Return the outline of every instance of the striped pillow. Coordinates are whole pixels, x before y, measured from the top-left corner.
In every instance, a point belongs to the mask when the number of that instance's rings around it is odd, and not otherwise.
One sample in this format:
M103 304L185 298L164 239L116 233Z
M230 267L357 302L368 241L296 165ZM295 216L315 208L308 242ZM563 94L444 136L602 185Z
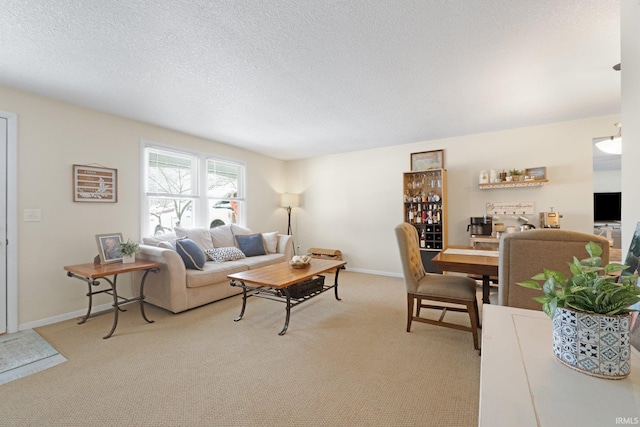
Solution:
M176 240L176 250L183 260L186 268L191 269L203 270L206 259L203 251L193 240L187 239Z

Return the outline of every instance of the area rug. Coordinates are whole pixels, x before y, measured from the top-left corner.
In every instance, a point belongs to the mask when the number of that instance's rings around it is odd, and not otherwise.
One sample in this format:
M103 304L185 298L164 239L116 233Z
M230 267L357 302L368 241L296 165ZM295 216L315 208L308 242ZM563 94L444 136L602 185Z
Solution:
M33 330L26 330L16 333L0 336L0 385L51 367L67 361L62 355Z

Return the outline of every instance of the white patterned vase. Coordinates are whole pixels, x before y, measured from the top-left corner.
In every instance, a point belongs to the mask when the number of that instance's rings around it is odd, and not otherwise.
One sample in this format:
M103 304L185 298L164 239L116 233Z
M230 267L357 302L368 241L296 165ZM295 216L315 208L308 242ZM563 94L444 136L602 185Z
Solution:
M609 379L623 379L630 373L631 366L630 359L630 314L611 316L578 312L563 308L557 308L553 320L553 350L556 357L560 362L571 368L592 376Z
M134 254L128 255L123 255L122 260L123 263L131 263L135 262L135 252Z

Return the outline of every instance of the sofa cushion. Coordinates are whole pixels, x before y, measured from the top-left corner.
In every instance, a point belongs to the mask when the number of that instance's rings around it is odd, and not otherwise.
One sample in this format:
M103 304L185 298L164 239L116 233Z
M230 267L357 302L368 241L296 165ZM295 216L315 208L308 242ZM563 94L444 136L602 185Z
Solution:
M269 254L265 255L246 258L237 262L242 262L250 269L254 269L259 268L280 262L284 262L287 261L284 254L277 253L275 254Z
M210 260L217 262L231 261L245 258L245 254L239 249L234 246L226 247L210 249L206 250L205 253Z
M177 237L176 233L172 232L158 234L156 235L142 238L143 244L151 246L159 246L159 242L169 242L175 249L175 241Z
M262 234L257 233L250 235L236 235L235 237L238 248L248 257L250 257L262 255L266 255Z
M229 225L226 225L213 228L209 230L213 244L215 248L235 246L234 236Z
M174 227L174 230L178 238L187 238L194 241L203 251L214 248L211 235L210 230L206 228L192 228Z
M186 270L186 284L187 288L196 288L216 284L222 284L222 286L229 287L229 279L226 277L231 274L248 270L248 266L244 264L244 260L237 261L229 261L220 263L212 262L206 262L202 270Z
M206 260L204 252L200 248L192 239L181 239L176 241L176 250L181 257L187 269L193 269L202 270Z
M248 235L255 234L250 229L243 227L240 226L236 224L231 224L231 230L234 236L243 235Z
M272 254L277 252L278 235L278 231L274 232L262 233L262 234L264 241L264 245L267 253L268 253Z

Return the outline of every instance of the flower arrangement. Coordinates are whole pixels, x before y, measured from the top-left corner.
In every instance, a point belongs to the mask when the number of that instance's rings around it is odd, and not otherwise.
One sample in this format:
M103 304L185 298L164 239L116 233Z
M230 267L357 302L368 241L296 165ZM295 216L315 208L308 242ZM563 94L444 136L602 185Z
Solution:
M119 243L118 248L119 254L129 256L134 254L139 251L139 244L128 239L127 242L123 242Z

